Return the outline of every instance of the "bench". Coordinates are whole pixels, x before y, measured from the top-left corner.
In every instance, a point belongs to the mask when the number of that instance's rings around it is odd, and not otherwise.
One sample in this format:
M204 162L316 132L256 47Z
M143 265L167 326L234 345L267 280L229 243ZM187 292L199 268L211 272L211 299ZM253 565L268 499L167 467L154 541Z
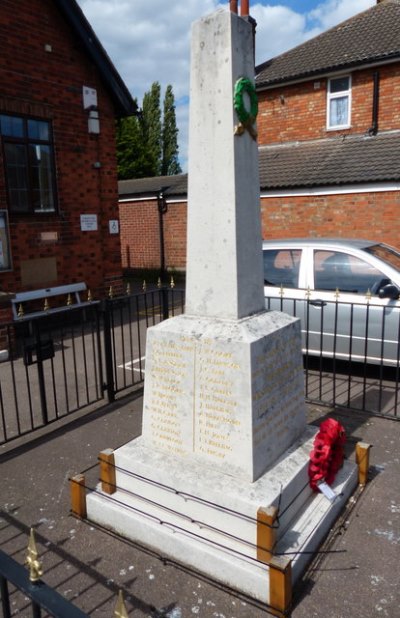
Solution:
M53 313L63 311L71 307L87 305L89 303L81 300L80 293L87 291L87 285L83 282L71 284L16 293L12 301L13 320L20 321L34 317L49 313ZM26 311L24 304L43 300L43 310ZM49 299L61 296L65 296L65 301L62 305L52 308ZM46 302L49 304L49 308L45 309Z

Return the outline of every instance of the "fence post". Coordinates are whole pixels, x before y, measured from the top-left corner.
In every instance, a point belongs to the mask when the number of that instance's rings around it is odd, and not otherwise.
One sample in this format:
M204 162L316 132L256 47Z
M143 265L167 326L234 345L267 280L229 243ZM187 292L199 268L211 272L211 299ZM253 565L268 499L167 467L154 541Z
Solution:
M264 563L269 563L273 555L273 552L276 541L276 522L278 514L278 508L275 506L270 506L266 508L260 507L257 512L257 559Z
M291 560L284 556L276 556L271 559L269 566L269 579L270 583L269 608L278 618L286 616L290 608L292 597L292 577Z
M0 586L1 602L3 614L3 618L11 618L10 604L8 586L6 578L0 575Z
M36 353L36 357L38 376L39 393L41 405L42 415L44 425L48 425L48 414L46 392L45 383L41 345L41 339L40 334L39 325L38 321L33 321L32 324L34 329L35 337Z
M71 510L73 514L81 518L86 518L87 513L86 506L85 478L83 474L78 474L70 479L71 486Z
M115 401L114 375L113 368L113 353L112 346L111 323L110 317L112 309L112 302L105 300L103 303L103 312L104 334L104 355L105 361L106 381L104 388L107 390L108 402L111 403Z
M111 449L106 449L101 451L99 455L100 469L100 479L103 493L111 494L115 493L116 489L116 477L115 466L114 451Z
M160 290L161 294L162 316L162 320L165 320L169 318L169 313L168 292L168 288L164 285L163 285Z
M371 446L370 444L362 442L358 442L356 445L356 462L358 466L358 481L361 486L365 486L367 482L369 467L369 454Z

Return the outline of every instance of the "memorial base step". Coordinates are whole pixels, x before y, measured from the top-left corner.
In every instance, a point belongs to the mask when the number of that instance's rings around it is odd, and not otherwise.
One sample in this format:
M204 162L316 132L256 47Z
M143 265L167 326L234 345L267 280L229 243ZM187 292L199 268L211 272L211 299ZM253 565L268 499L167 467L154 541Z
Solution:
M292 560L293 581L297 580L321 542L327 534L357 482L357 467L348 461L339 473L334 486L335 492L340 494L333 504L324 495L312 493L309 487L307 471L310 451L316 431L316 427L308 427L302 436L257 482L249 483L192 462L182 462L181 458L150 450L140 437L115 451L116 479L117 491L111 495L101 493L100 487L87 496L87 518L123 536L144 545L251 597L269 604L269 566L257 560L257 512L260 507L278 506L276 555L284 554Z

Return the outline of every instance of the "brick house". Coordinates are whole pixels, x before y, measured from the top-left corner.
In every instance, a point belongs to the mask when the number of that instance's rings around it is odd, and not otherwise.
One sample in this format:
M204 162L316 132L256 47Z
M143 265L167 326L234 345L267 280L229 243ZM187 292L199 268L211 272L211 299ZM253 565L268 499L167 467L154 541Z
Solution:
M75 0L2 0L0 7L0 82L0 288L5 294L84 281L96 299L111 284L121 283L122 277L118 228L118 198L115 143L115 118L136 113L137 106Z
M377 239L400 247L400 112L398 104L400 93L400 0L382 0L374 6L299 46L256 67L256 83L259 101L258 128L260 163L260 190L263 238L315 236L357 237ZM158 266L160 262L159 237L155 238L159 223L158 209L160 190L166 207L163 222L165 261L168 267L181 269L185 268L184 247L186 176L159 178L119 182L122 259L124 267ZM144 250L150 233L153 237L151 255Z

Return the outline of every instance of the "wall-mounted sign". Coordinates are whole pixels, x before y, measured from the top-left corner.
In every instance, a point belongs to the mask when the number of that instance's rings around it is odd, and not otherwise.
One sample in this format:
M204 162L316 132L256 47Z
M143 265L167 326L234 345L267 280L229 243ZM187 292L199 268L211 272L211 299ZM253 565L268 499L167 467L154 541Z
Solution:
M84 109L87 109L93 107L97 107L97 92L95 89L85 86L82 87L83 101L83 105Z
M0 270L11 270L10 242L9 237L9 228L7 215L7 211L0 211Z
M81 214L80 217L81 227L81 231L97 231L98 227L97 215L95 214Z
M109 233L112 234L118 234L119 232L119 221L117 220L109 220Z

